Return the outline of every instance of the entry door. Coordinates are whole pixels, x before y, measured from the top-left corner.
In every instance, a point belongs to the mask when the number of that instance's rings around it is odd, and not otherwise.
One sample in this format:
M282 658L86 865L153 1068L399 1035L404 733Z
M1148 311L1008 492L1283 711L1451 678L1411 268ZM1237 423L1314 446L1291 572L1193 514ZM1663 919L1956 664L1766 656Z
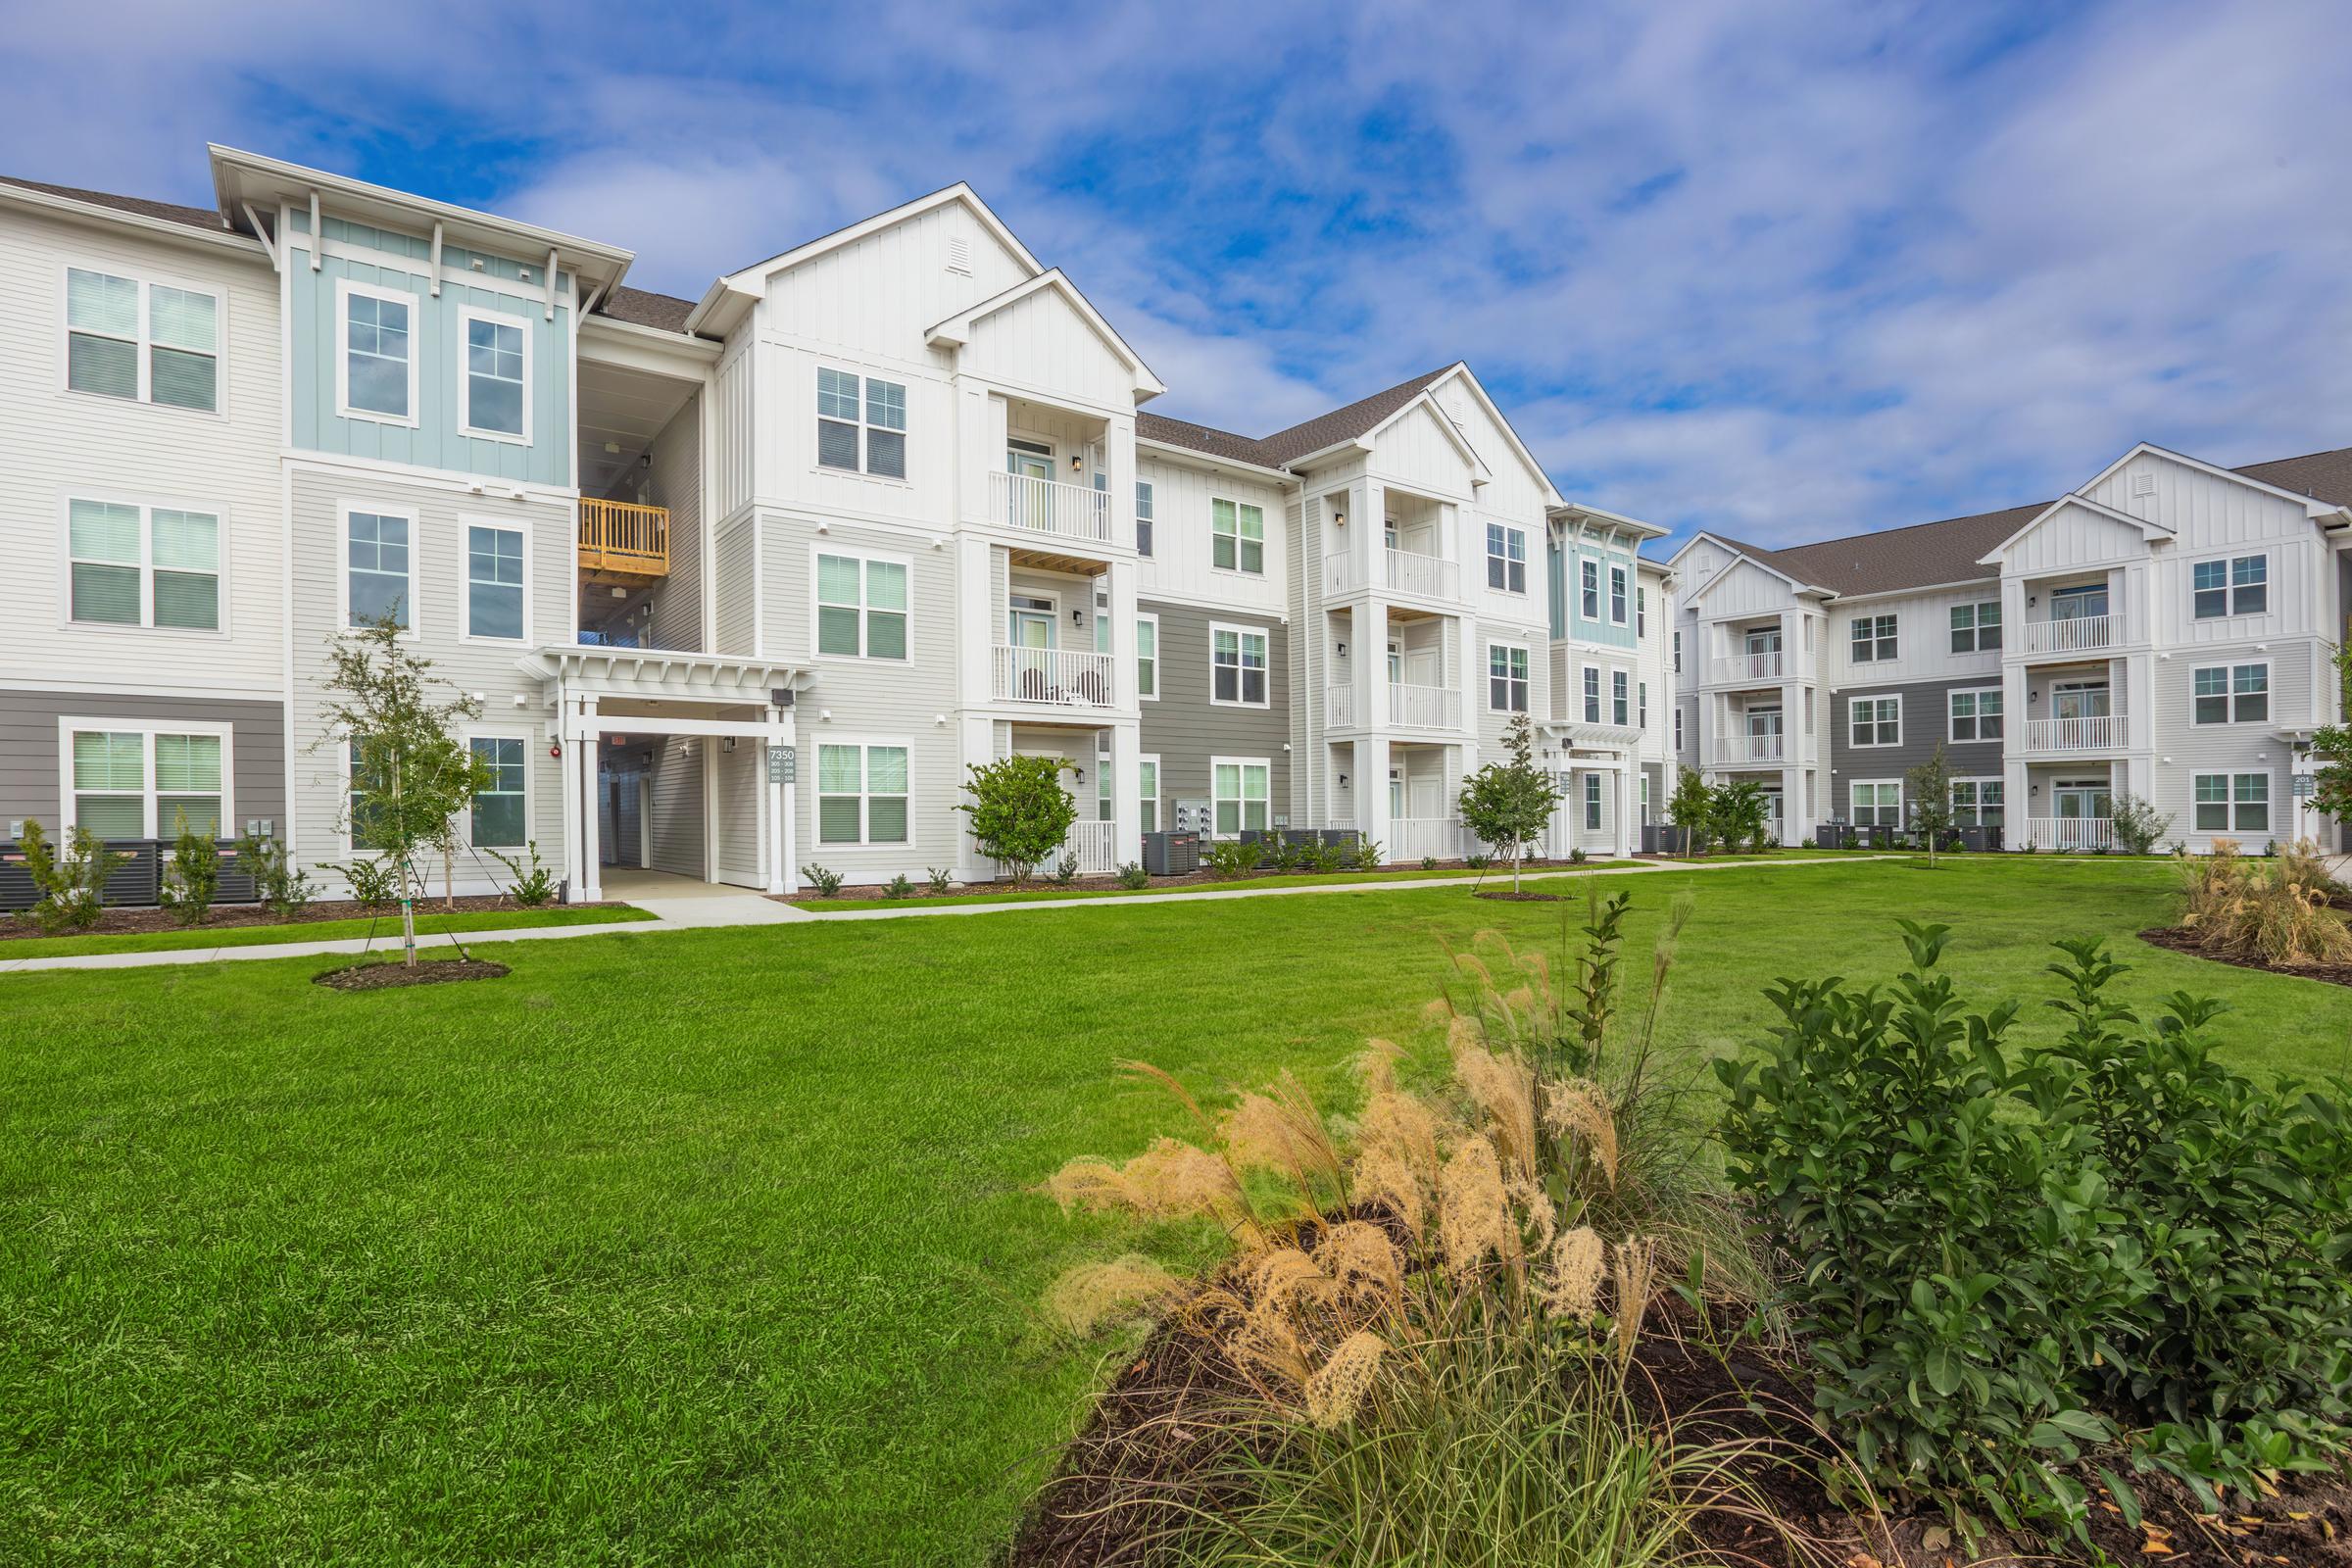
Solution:
M2060 782L2054 786L2054 813L2062 820L2088 818L2103 819L2111 816L2111 799L2110 784L2099 781Z
M1052 451L1033 443L1017 441L1009 442L1007 452L1007 470L1019 479L1034 480L1041 483L1016 485L1012 521L1043 529L1052 527L1053 491L1046 487L1054 479Z
M1434 647L1412 650L1405 655L1403 670L1404 680L1410 684L1422 687L1436 687L1439 683L1437 672L1438 654Z
M2052 688L2052 714L2057 719L2076 719L2109 716L2110 690L2104 682L2096 684L2077 682L2058 684Z
M2052 593L2051 615L2054 620L2067 620L2105 616L2108 612L2108 588L2104 583L2058 590Z
M1050 701L1054 680L1054 660L1057 621L1057 606L1054 601L1013 594L1008 603L1008 637L1015 694L1024 700Z
M1771 839L1775 843L1782 842L1784 819L1784 792L1778 788L1765 788L1762 793L1767 811Z
M1745 633L1745 652L1750 655L1778 653L1783 650L1783 631L1777 628L1751 630Z

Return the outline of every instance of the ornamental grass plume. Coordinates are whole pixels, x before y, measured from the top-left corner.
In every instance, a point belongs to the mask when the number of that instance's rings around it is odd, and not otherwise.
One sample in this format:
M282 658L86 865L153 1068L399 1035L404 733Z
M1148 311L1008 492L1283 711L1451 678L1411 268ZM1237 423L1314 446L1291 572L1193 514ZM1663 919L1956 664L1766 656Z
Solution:
M1294 1247L1281 1247L1260 1253L1249 1267L1249 1288L1253 1302L1286 1309L1298 1301L1318 1302L1335 1294L1336 1284L1307 1252Z
M1358 1121L1358 1146L1363 1152L1384 1151L1394 1154L1425 1180L1433 1180L1440 1166L1439 1142L1441 1127L1439 1117L1425 1102L1402 1091L1392 1090L1369 1099Z
M1455 1078L1488 1117L1495 1151L1520 1175L1531 1176L1539 1169L1533 1074L1515 1055L1493 1053L1477 1042L1475 1026L1458 1017L1449 1032Z
M1136 1308L1159 1308L1173 1301L1184 1290L1182 1283L1157 1262L1132 1252L1110 1261L1079 1265L1066 1272L1050 1288L1043 1302L1049 1317L1073 1333L1089 1334Z
M1629 1366L1644 1321L1653 1284L1657 1243L1652 1239L1630 1236L1616 1246L1614 1279L1616 1298L1615 1347L1620 1369Z
M1469 1275L1491 1257L1505 1263L1517 1261L1517 1228L1509 1207L1496 1150L1486 1138L1474 1135L1461 1141L1441 1174L1439 1185L1439 1226L1441 1249L1447 1268L1459 1277Z
M1336 1297L1341 1305L1378 1314L1391 1314L1403 1305L1404 1256L1384 1229L1364 1221L1348 1221L1328 1229L1314 1247L1313 1259L1320 1269L1336 1286Z
M1389 1147L1375 1146L1366 1149L1350 1163L1349 1194L1352 1202L1360 1207L1375 1203L1383 1204L1416 1240L1423 1234L1427 1217L1427 1195L1424 1179L1404 1157Z
M1305 1348L1289 1312L1278 1302L1262 1299L1250 1304L1223 1342L1224 1353L1236 1368L1260 1386L1260 1392L1277 1402L1288 1403L1292 1392L1303 1387L1313 1370L1306 1356Z
M1573 1078L1546 1085L1544 1096L1544 1117L1547 1128L1557 1137L1574 1139L1612 1187L1617 1180L1619 1148L1616 1120L1605 1091L1591 1079Z
M1233 1170L1215 1155L1174 1138L1162 1137L1121 1167L1093 1155L1070 1159L1043 1187L1066 1214L1075 1208L1090 1211L1122 1210L1157 1219L1205 1214L1228 1226L1255 1236L1259 1230Z
M1555 1243L1539 1281L1539 1296L1545 1307L1555 1315L1581 1321L1591 1319L1597 1310L1600 1287L1608 1271L1606 1248L1598 1234L1590 1227L1580 1226L1561 1235Z
M1373 1037L1367 1039L1363 1050L1355 1059L1354 1068L1356 1075L1363 1085L1368 1100L1396 1091L1396 1066L1408 1055L1403 1048L1387 1039Z
M1321 1366L1305 1382L1305 1410L1309 1422L1328 1431L1351 1421L1373 1389L1388 1344L1369 1330L1357 1330L1342 1342Z

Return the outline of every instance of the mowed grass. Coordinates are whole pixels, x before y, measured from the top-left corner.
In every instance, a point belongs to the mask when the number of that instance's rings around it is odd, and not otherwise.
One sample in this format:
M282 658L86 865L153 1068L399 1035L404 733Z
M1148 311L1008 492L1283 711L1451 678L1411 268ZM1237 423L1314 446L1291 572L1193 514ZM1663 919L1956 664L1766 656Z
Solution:
M1435 1046L1416 1016L1444 972L1438 942L1496 928L1522 944L1558 941L1562 906L1477 903L1451 888L484 945L515 972L500 982L348 995L309 984L321 959L0 978L8 1024L0 1086L0 1561L980 1564L996 1549L1104 1369L1101 1352L1046 1333L1030 1303L1073 1260L1139 1246L1174 1262L1206 1255L1209 1236L1061 1218L1032 1187L1070 1154L1128 1152L1184 1124L1161 1096L1118 1077L1117 1061L1148 1057L1204 1092L1293 1067L1334 1103L1348 1101L1344 1060L1373 1032ZM2051 937L2104 932L2135 968L2121 989L2137 1005L2181 986L2230 998L2231 1055L2256 1070L2343 1068L2352 1046L2352 992L2150 951L2129 934L2171 918L2170 866L1958 859L1934 872L1888 861L1597 878L1634 896L1633 948L1644 951L1673 893L1697 893L1666 1034L1694 1061L1765 1027L1764 984L1781 975L1892 973L1898 912L1958 926L1948 964L1977 1001L2040 996ZM2019 1036L2047 1037L2055 1016L2034 1003Z
M229 948L373 937L397 950L402 936L397 911L382 916L276 924L13 938L0 942L0 960L77 955ZM649 912L623 905L434 912L419 911L416 919L419 939L496 930L642 921L654 918Z
M1477 880L1482 872L1457 866L1451 868L1254 875L1233 879L1133 890L1118 888L1061 888L1047 881L1023 890L941 895L920 893L899 900L884 898L812 898L799 901L797 906L818 912L883 908L1048 902L1055 900L1179 896L1290 887L1328 887L1406 884L1438 879ZM1580 867L1561 865L1529 866L1522 870L1522 878L1569 876L1595 869L1623 868L1636 861L1596 860ZM1490 865L1483 873L1488 888L1511 886L1508 866Z

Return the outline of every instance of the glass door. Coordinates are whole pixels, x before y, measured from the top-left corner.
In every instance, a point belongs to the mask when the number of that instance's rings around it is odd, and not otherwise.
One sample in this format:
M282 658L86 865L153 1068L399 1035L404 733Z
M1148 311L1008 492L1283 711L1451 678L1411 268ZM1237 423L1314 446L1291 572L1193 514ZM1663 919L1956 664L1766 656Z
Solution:
M2060 719L2105 718L2109 713L2109 687L2106 683L2067 682L2054 685L2051 692L2053 717Z
M1050 447L1017 439L1008 441L1007 469L1014 477L1010 520L1017 524L1050 530L1052 522L1053 453Z
M1054 662L1057 622L1057 603L1051 599L1015 594L1008 599L1008 651L1013 666L1013 694L1022 700L1047 701L1053 696Z
M1783 710L1778 708L1750 708L1745 712L1750 760L1764 761L1780 760L1783 729Z

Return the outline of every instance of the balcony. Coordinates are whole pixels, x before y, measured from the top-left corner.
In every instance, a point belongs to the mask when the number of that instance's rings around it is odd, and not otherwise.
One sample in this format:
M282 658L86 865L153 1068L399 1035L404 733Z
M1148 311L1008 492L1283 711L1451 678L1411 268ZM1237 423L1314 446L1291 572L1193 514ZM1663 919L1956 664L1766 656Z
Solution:
M1783 679L1785 671L1791 663L1779 649L1766 652L1746 653L1720 658L1714 661L1714 679L1718 685L1739 685L1776 683Z
M1390 722L1398 727L1432 729L1455 729L1460 726L1462 694L1456 689L1391 682L1389 689Z
M2108 752L2124 749L2130 744L2128 714L2101 715L2027 720L2023 728L2022 749L2029 754L2069 754Z
M1370 585L1423 597L1446 600L1459 598L1459 564L1443 558L1395 549L1383 549L1377 562L1378 582L1368 582L1354 556L1344 552L1326 556L1325 586L1327 595L1343 595Z
M1078 860L1078 872L1083 875L1105 875L1116 871L1115 823L1100 820L1080 820L1073 823L1065 839L1062 854Z
M1091 545L1105 545L1111 541L1111 501L1107 491L1003 471L990 472L990 519L999 525Z
M1325 714L1327 727L1340 728L1352 727L1356 721L1352 685L1335 684L1327 687Z
M1383 848L1384 858L1391 862L1417 860L1426 858L1451 859L1463 857L1465 840L1462 824L1457 817L1397 817L1391 820L1389 840Z
M2101 655L2126 639L2122 616L2102 615L2028 620L2022 625L2021 651L2034 657L2057 656Z
M1000 645L993 648L992 692L994 700L1068 708L1108 709L1115 701L1114 655Z
M667 576L669 556L669 515L667 508L583 498L578 504L578 566L594 580L658 578Z
M1786 742L1783 734L1719 734L1715 744L1715 755L1718 765L1730 766L1779 764L1785 760Z
M2112 818L2081 817L2032 817L2026 823L2025 845L2043 851L2104 851L2112 849L2116 843Z

